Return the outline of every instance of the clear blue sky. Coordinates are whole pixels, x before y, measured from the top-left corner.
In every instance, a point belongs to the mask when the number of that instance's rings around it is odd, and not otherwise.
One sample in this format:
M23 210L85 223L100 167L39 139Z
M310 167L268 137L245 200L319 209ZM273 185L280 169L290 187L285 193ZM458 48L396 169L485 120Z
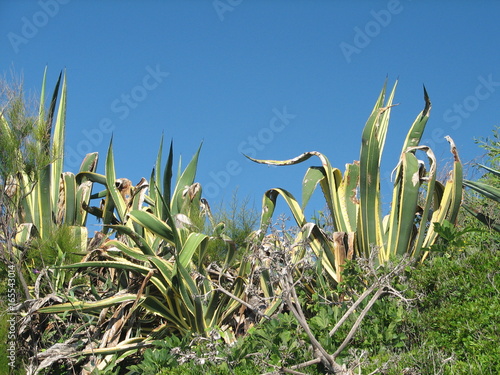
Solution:
M500 1L422 1L410 0L366 1L259 1L251 0L157 1L1 0L0 5L1 73L9 78L11 70L23 75L25 89L38 92L45 65L49 68L48 87L52 88L61 69L66 69L68 85L67 137L67 170L76 171L83 153L99 150L101 172L110 137L113 132L117 175L138 182L142 176L149 178L163 132L167 144L174 139L174 153L187 162L203 140L197 178L210 202L227 201L238 186L240 197L248 196L259 206L263 192L272 187L283 187L299 195L302 178L308 165L317 165L315 158L300 166L275 168L251 163L242 156L243 151L257 158L286 159L314 149L326 154L333 165L343 170L346 163L358 159L362 129L386 77L390 85L400 79L387 140L382 172L386 179L397 162L406 131L424 105L422 85L428 90L433 106L423 143L432 147L443 165L450 160L449 148L443 137L449 135L454 138L464 162L482 154L472 138L489 136L500 119ZM320 198L313 208L323 209ZM385 178L383 188L391 186Z

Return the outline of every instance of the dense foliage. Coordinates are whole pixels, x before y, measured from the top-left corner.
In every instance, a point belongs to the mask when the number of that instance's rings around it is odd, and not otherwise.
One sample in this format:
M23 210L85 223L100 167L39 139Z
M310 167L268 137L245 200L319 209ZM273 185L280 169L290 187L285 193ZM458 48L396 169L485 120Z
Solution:
M254 160L261 163L280 165L298 164L314 156L320 158L321 166L309 167L304 178L301 203L285 189L270 189L263 195L261 221L246 201L234 197L228 206L210 204L202 197L202 186L195 181L200 148L188 163L174 171L173 144L163 164L163 140L151 176L134 184L126 178L116 176L112 140L104 162L104 174L97 173L98 154L87 154L77 174L62 172L66 105L65 76L61 75L46 111L43 88L37 115L28 112L21 93L10 93L2 106L0 121L1 162L0 175L0 255L3 261L1 291L6 295L15 283L16 301L3 303L0 333L9 336L8 312L16 315L17 356L3 365L22 374L199 374L321 373L442 374L492 374L500 372L497 350L499 342L499 233L495 231L498 218L498 133L481 143L488 153L484 165L490 173L476 181L465 181L467 211L459 210L462 199L462 165L452 138L448 138L454 160L447 182L438 181L436 157L428 147L419 145L432 106L425 91L425 107L411 126L395 168L392 208L385 217L380 209L380 163L396 86L387 97L385 85L363 131L360 161L348 165L344 175L321 154L312 151L286 161ZM328 205L320 220L308 220L303 212L318 184ZM296 226L281 217L276 224L272 222L278 196L286 201ZM90 237L85 222L90 214L102 222L102 229Z

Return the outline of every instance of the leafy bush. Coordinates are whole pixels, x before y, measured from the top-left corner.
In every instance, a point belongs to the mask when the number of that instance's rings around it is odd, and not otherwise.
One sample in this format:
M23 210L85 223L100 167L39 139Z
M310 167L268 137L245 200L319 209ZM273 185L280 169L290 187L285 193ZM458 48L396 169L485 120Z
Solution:
M469 255L450 259L443 257L433 259L429 267L424 267L413 273L412 286L416 292L425 296L410 316L409 322L412 330L418 333L419 341L429 347L440 349L454 356L456 361L453 367L472 373L500 373L500 358L497 354L500 334L500 301L499 297L500 281L498 274L498 264L500 264L500 256L497 243L496 247L473 250Z

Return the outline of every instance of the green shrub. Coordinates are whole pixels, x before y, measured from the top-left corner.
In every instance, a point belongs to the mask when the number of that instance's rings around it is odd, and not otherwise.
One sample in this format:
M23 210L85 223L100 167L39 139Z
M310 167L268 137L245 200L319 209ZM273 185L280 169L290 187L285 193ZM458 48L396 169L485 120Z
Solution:
M410 284L417 295L424 295L417 306L409 313L408 328L414 337L409 346L413 349L423 344L429 349L443 351L454 358L454 363L444 372L451 374L464 374L475 373L479 374L500 373L500 358L498 351L500 332L500 279L498 275L498 266L500 259L497 242L495 246L476 249L453 258L440 257L432 259L428 266L419 268L413 273Z

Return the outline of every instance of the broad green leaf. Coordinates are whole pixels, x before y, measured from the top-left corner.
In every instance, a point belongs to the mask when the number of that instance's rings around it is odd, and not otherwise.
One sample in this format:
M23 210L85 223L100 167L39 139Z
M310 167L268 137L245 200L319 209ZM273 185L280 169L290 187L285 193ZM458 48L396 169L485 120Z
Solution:
M197 167L199 154L201 150L202 145L200 145L197 151L177 181L173 194L173 199L171 203L171 214L174 215L180 213L182 213L181 209L183 200L182 196L185 189L193 184L195 178Z
M173 142L171 141L169 149L169 152L166 165L165 166L163 178L163 187L162 196L169 210L172 206L172 200L171 196L172 192L172 187L173 165ZM167 220L167 213L164 209L161 219L165 221ZM157 180L158 185L160 182L160 180Z
M133 272L136 272L144 276L148 274L150 270L150 268L144 266L138 265L129 261L123 259L119 261L88 261L67 265L57 267L55 268L62 269L85 268L108 268L121 269Z
M302 227L306 222L305 218L300 206L291 193L283 189L275 188L276 189L271 189L266 192L263 197L262 209L261 224L261 236L264 236L268 226L270 224L270 220L274 212L278 195L282 196L290 209L295 220L298 226Z
M75 216L75 224L83 226L86 225L87 212L83 207L88 206L90 199L92 187L92 181L85 181L78 186L76 193L76 197L75 201L76 207L75 206L76 211Z
M179 253L178 261L183 267L187 267L191 261L194 254L199 248L202 243L203 242L208 240L208 236L200 233L190 233L187 239Z
M500 189L488 184L482 182L476 181L465 180L464 185L495 201L500 203Z
M105 170L106 176L106 186L116 209L118 214L118 217L121 223L126 223L126 216L127 206L116 185L116 179L114 158L112 144L112 140L111 138L107 154Z
M359 201L357 196L358 192L359 176L359 163L354 163L352 164L347 164L343 179L338 189L339 200L342 214L345 219L347 232L351 232L354 231L356 227L359 205Z
M95 152L94 153L90 153L85 156L84 159L81 164L79 172L94 172L97 168L98 158L98 154L99 153Z
M64 207L58 207L58 211L64 211L64 223L68 225L76 225L76 217L78 209L77 205L76 183L74 174L70 172L64 172L62 175L63 184L64 192Z
M382 151L379 136L379 127L383 127L382 114L387 109L383 107L386 89L386 83L383 88L362 133L362 142L360 156L360 180L359 184L360 206L360 215L358 225L358 229L360 244L360 252L366 256L370 253L371 246L377 246L380 242L380 235L382 231L382 226L380 218L380 208L379 182L380 184L379 164Z
M129 238L133 240L136 245L137 245L144 255L150 256L154 256L156 254L148 243L146 239L133 230L130 226L120 225L107 225L107 227L114 229L119 233L126 234Z
M173 230L176 230L170 227L165 223L155 216L145 211L134 210L130 212L130 216L132 220L138 223L148 230L152 232L166 240L171 243L174 243Z
M480 164L478 164L478 166L484 169L485 169L491 173L499 177L500 177L500 170L496 170L487 166Z
M81 184L86 181L90 181L90 182L102 184L104 186L106 186L106 176L104 175L98 174L94 172L86 171L82 171L75 176L77 184Z
M303 179L302 186L302 203L301 207L303 211L308 203L319 182L326 177L326 173L323 167L310 167L307 171Z
M175 289L175 287L172 280L174 275L173 273L174 269L173 264L170 262L160 257L154 256L149 258L149 260L160 272L160 273L168 284L168 286L174 289Z
M66 95L67 91L66 80L66 76L64 73L63 77L62 88L57 115L51 136L51 156L53 160L51 168L51 185L52 203L54 206L54 215L57 215L56 205L58 201L59 189L59 185L63 171L64 157L65 130L66 116ZM69 222L71 224L74 219L74 212Z
M101 310L105 308L113 306L124 302L135 301L137 298L137 294L128 293L127 294L117 295L97 301L90 302L84 301L77 301L59 304L51 306L41 308L36 312L45 314L52 313L58 313L74 311L86 311ZM142 296L141 299L145 299Z
M143 254L145 253L144 252L138 248L133 248L128 246L122 242L120 241L115 240L111 240L106 242L106 246L109 248L115 247L120 251L124 253L127 256L140 262L148 262L149 260L148 256ZM130 228L122 226L123 228L130 229ZM148 254L151 255L155 255L153 254Z
M87 251L88 232L87 228L84 226L74 225L76 226L70 226L69 228L74 238L78 240L77 244L79 245L79 248L74 250L76 251L81 253L79 254L83 254Z
M403 157L403 165L402 188L401 194L397 203L399 207L397 228L398 234L393 248L389 247L390 254L394 254L403 255L408 253L410 241L412 235L420 184L418 162L415 156L411 153L405 153ZM386 262L388 259L384 259Z
M183 267L180 263L176 263L179 274L183 281L180 284L181 293L184 299L184 303L188 306L191 305L190 309L193 315L193 319L194 327L195 331L199 333L205 333L206 331L205 317L202 298L203 298L197 287L195 282L185 267ZM190 290L183 289L185 284Z
M180 330L184 333L190 330L190 326L186 324L186 321L182 315L176 313L171 309L164 305L160 300L153 296L147 296L142 303L142 306L149 311L163 317L168 321L172 322L175 327Z

